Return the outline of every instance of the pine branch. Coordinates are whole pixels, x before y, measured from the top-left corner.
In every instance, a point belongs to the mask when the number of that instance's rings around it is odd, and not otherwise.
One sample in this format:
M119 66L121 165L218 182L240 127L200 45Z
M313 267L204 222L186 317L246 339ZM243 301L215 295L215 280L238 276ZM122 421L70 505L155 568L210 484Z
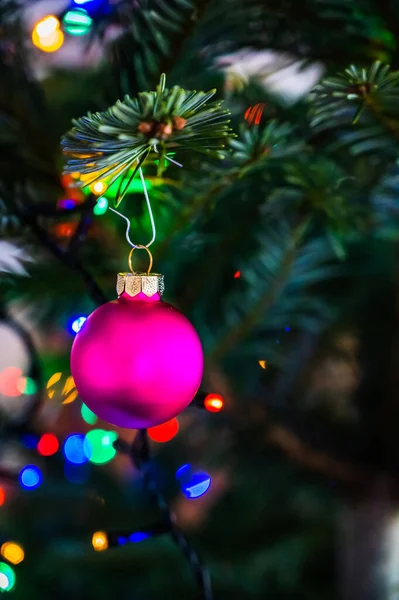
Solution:
M285 285L296 256L298 242L304 231L303 223L296 228L291 245L287 249L281 263L280 268L274 283L263 293L251 309L243 317L235 328L227 332L225 336L217 342L216 346L209 352L208 361L215 361L219 360L230 350L238 345L256 325L261 319L264 314L272 307Z

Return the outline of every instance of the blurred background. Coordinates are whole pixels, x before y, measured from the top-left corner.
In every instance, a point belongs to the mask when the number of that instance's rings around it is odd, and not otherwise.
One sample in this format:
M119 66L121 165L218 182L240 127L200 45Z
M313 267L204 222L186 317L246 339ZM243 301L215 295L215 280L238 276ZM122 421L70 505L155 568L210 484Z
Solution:
M116 274L127 269L125 223L108 209L115 204L122 181L87 184L88 178L78 172L64 175L60 138L72 127L72 119L106 109L118 99L154 89L165 72L168 86L207 91L213 88L231 114L232 137L226 141L224 160L194 151L173 154L183 166L151 156L143 167L158 230L153 249L156 271L165 274L165 298L193 322L205 350L205 376L196 402L171 422L148 431L151 457L147 467L177 522L209 568L215 600L399 600L399 400L398 396L399 106L399 6L393 1L355 0L246 0L0 0L0 591L17 598L153 600L157 599L210 600L198 587L188 561L163 526L162 514L143 483L142 473L113 443L134 443L137 431L116 428L102 421L82 403L70 372L69 355L73 339L97 304L116 298ZM144 244L151 233L141 179L135 176L119 209L131 220L133 240Z

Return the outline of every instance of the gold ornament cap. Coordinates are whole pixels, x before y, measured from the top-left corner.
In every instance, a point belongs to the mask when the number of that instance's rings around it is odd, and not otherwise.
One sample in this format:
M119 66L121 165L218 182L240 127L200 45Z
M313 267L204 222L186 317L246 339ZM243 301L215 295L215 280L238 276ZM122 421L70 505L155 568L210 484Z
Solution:
M128 257L128 262L131 272L125 272L117 274L117 285L116 287L118 296L125 293L131 297L134 297L141 293L148 297L152 297L156 294L162 295L164 291L164 276L161 274L151 272L153 261L152 255L147 246L134 246L131 250ZM141 249L147 252L149 259L148 271L145 273L138 273L133 270L132 259L133 254L136 249Z
M119 273L117 276L117 283L116 290L119 297L123 292L132 297L134 297L141 293L148 297L150 297L156 294L162 295L164 291L164 277L162 274L154 273Z

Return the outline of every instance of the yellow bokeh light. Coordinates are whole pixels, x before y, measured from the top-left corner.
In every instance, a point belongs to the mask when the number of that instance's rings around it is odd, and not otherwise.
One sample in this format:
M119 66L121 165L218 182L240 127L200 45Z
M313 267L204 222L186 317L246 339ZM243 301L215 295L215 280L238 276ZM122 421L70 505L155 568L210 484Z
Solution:
M60 22L56 16L52 15L48 15L42 19L35 25L34 30L39 37L45 37L49 36L55 32L56 30L60 29Z
M32 34L32 41L34 45L43 51L48 52L54 52L62 46L64 41L64 35L60 27L60 21L53 15L49 15L37 23L34 28Z
M96 181L90 188L91 190L94 194L99 195L103 193L106 189L106 185L101 181Z
M266 370L267 368L267 361L265 360L259 360L258 363L261 367L262 369Z
M52 375L48 381L46 386L48 390L48 397L51 398L55 395L55 390L50 388L61 379L62 374L61 372L57 372Z
M18 544L14 542L5 542L1 547L0 551L2 556L11 563L15 565L21 563L24 559L25 553L22 547Z
M107 549L109 544L108 543L108 538L106 533L102 531L98 531L93 534L92 539L92 544L95 551L103 551Z
M69 376L66 381L61 395L66 396L66 397L62 404L67 404L71 403L76 399L78 395L78 391L76 389L74 380L72 376Z

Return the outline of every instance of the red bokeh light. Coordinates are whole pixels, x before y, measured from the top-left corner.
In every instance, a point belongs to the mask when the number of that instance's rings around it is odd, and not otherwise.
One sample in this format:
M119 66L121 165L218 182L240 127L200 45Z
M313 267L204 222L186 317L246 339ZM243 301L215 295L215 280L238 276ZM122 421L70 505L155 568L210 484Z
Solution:
M18 385L23 374L22 369L15 367L8 367L3 370L0 374L0 392L6 396L13 397L17 397L21 395L21 392Z
M234 275L234 278L237 279L241 277L241 273L240 271L236 271Z
M174 438L177 435L179 428L178 422L176 418L175 418L162 424L148 429L148 435L150 439L156 442L167 442Z
M266 104L264 103L258 103L249 107L246 111L244 115L245 120L251 125L260 125L262 117Z
M6 497L5 493L3 489L3 488L0 487L0 506L2 506L4 504Z
M224 405L224 401L221 395L215 394L208 394L205 399L204 402L204 407L210 412L215 412L213 413L219 412L223 409Z
M54 454L58 451L59 447L59 443L57 437L51 433L47 433L42 435L37 445L37 449L38 453L42 456L50 456Z

